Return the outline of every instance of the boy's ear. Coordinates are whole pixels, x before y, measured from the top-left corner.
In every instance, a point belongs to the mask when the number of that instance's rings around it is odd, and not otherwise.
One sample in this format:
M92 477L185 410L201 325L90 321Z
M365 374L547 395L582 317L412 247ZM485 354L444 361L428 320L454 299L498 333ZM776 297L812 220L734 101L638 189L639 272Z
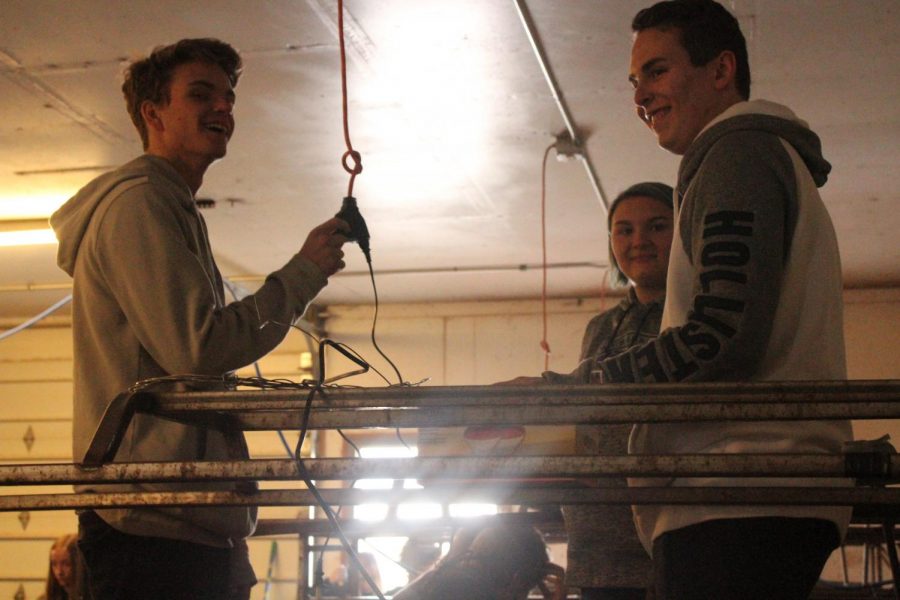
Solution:
M148 129L153 129L159 131L163 129L163 123L157 107L154 103L149 100L146 100L141 103L140 112L142 117Z
M737 64L736 58L733 52L729 50L724 50L713 60L714 66L714 85L717 90L722 90L735 83Z

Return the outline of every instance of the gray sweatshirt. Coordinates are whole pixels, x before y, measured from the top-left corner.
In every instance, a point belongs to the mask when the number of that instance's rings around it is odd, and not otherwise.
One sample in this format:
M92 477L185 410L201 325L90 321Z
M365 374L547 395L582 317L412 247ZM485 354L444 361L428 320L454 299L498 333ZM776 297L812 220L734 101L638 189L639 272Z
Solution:
M631 511L627 505L592 505L567 505L562 507L568 536L566 578L567 585L583 588L645 588L652 565L636 534ZM548 370L541 376L550 383L567 384L589 383L590 370L596 360L620 354L629 348L655 338L659 331L663 306L662 301L639 302L633 286L618 305L592 318L584 333L579 364L571 374L560 374ZM625 455L631 426L624 424L608 425L576 425L576 452L580 455ZM603 478L603 487L624 487L626 483L624 478Z
M50 218L59 240L58 263L73 279L74 396L73 457L80 462L109 403L139 380L160 376L194 374L218 376L251 363L272 350L286 335L284 324L296 319L327 282L316 265L296 254L282 269L270 274L259 290L241 301L225 305L222 280L211 253L206 228L189 187L172 165L160 157L145 155L90 182ZM128 534L159 536L224 547L253 533L257 511L242 507L214 508L183 507L152 509L110 509L96 512L113 527ZM132 421L115 458L116 462L204 460L219 460L246 456L242 435L238 441L245 451L232 452L223 433L138 414ZM225 483L189 484L123 484L105 486L79 486L78 490L123 491L231 490L235 486Z

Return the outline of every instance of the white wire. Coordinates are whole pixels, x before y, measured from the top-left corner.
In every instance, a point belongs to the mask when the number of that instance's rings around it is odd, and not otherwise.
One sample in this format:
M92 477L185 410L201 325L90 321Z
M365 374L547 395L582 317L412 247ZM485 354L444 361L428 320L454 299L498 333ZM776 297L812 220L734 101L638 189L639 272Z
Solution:
M70 294L36 316L17 326L0 333L0 341L7 338L28 328L40 321L69 303L72 299L72 295Z

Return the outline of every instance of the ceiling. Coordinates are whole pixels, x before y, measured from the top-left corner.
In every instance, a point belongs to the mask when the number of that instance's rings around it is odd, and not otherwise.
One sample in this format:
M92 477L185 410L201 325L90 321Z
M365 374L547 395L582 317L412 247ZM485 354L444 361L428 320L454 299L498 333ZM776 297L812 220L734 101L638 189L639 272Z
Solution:
M142 151L118 90L123 62L183 37L220 37L240 49L246 62L235 110L237 126L227 157L209 169L199 196L217 200L206 216L220 269L250 290L298 249L310 228L335 214L347 190L348 176L339 163L345 149L341 124L341 96L336 0L209 1L1 0L0 17L0 212L18 209L18 218L42 218L92 177ZM365 166L353 189L369 227L379 298L382 302L530 298L541 294L541 170L543 154L566 127L513 0L346 0L350 137ZM787 103L818 132L834 169L822 194L834 220L842 252L846 287L900 285L900 199L894 179L900 159L900 4L892 0L734 0L725 3L738 16L747 37L754 80L752 96ZM621 0L524 0L550 67L602 189L609 198L637 180L674 181L678 159L662 150L634 114L628 74L631 16L646 3ZM603 285L606 262L605 212L581 159L558 160L551 150L546 172L548 294L555 297L597 295ZM55 265L55 246L0 248L0 317L30 317L69 293L70 280ZM318 299L322 303L371 303L374 297L362 254L348 246L346 272L334 277Z

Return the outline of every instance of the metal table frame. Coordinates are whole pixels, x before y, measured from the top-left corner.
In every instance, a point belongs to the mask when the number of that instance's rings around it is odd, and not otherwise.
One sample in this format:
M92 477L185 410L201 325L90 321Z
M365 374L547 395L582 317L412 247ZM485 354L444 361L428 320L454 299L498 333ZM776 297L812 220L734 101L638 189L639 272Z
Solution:
M369 477L416 478L429 482L423 490L368 490L323 488L318 491L328 504L348 505L366 502L439 501L480 501L533 506L584 503L635 504L747 504L852 505L857 519L883 524L896 582L900 573L893 536L900 506L900 488L886 487L900 481L900 460L889 443L841 455L813 454L582 456L427 457L404 459L351 459L323 458L295 459L203 462L111 463L134 414L145 413L190 424L234 431L299 429L308 408L308 429L591 424L652 423L752 420L900 419L900 381L864 381L669 384L655 385L476 386L343 388L291 389L202 392L140 392L121 395L110 405L81 464L0 465L0 486L123 483L181 483L176 491L0 495L0 511L71 509L136 506L219 505L297 506L317 504L310 489L276 489L210 492L189 490L189 483L215 481L281 481L302 479L301 470L313 481L346 481ZM596 481L623 476L666 477L810 477L834 479L834 486L812 487L604 487Z

